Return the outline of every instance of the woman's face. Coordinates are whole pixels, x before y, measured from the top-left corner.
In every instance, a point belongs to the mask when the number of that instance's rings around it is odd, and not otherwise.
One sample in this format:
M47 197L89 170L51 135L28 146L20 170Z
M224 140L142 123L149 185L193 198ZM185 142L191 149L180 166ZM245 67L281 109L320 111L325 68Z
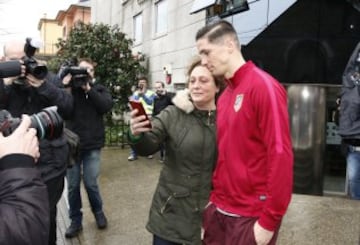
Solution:
M191 98L195 106L199 109L213 109L215 102L215 96L219 89L216 85L213 77L209 70L204 66L198 65L191 71L188 86L190 93Z

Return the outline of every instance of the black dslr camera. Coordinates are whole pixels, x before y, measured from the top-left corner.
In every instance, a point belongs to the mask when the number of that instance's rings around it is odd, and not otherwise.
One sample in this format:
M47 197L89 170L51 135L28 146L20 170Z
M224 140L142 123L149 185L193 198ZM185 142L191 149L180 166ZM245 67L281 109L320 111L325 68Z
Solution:
M60 79L62 80L66 75L71 74L72 78L70 82L72 87L76 88L77 87L82 87L80 86L85 85L92 80L87 70L87 68L81 67L77 65L77 60L72 60L70 61L65 61L63 65L61 67L59 75Z
M44 109L38 113L30 116L31 120L30 128L35 128L37 131L37 137L40 139L46 139L50 140L58 138L62 135L64 126L62 117L57 113L57 109L56 105L51 107L44 108ZM10 113L6 110L0 110L0 132L5 136L10 135L19 125L22 119L12 117Z
M41 80L45 78L48 72L48 70L46 66L41 64L38 64L37 62L33 57L36 51L37 47L35 42L33 42L31 38L26 38L26 42L24 46L24 49L25 55L22 59L24 64L26 68L26 74L31 74L36 78ZM22 64L18 61L6 61L8 62L4 62L0 63L0 78L4 78L17 76L21 75L21 66ZM20 80L21 81L17 83L23 84L25 82Z

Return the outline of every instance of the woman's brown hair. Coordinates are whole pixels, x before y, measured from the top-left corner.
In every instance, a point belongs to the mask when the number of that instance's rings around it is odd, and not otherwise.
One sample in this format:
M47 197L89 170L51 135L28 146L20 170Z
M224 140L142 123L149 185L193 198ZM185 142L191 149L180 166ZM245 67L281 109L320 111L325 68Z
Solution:
M202 66L200 57L199 56L195 56L192 60L189 66L188 67L186 74L187 76L187 85L188 85L191 72L193 71L195 67ZM224 89L225 87L225 83L223 78L213 76L214 78L215 85L219 88L219 92L217 93L216 98L216 100Z

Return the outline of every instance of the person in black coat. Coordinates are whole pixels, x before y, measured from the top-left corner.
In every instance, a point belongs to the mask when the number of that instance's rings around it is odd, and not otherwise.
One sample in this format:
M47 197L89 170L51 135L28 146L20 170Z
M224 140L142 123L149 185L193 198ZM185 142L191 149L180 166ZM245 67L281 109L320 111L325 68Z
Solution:
M36 161L39 157L39 147L35 129L29 128L31 122L29 116L24 116L21 123L11 135L5 137L0 132L0 230L0 244L20 245L25 244L44 245L48 244L49 232L49 205L46 185L43 182L39 170L35 167Z
M29 73L23 76L5 78L0 81L0 109L6 109L14 117L19 117L23 114L33 115L39 113L44 109L53 106L57 106L57 113L64 119L70 116L73 108L73 101L72 96L63 89L55 85L54 76L49 72L44 79L38 79L33 74ZM58 138L46 138L40 139L40 157L36 166L41 171L41 176L47 187L50 209L50 222L49 245L56 245L56 224L57 204L61 197L64 186L64 177L66 172L68 155L69 149L65 137L61 134ZM5 60L21 60L25 55L24 48L25 42L15 40L5 44L4 49ZM53 126L57 124L57 120L49 120L49 125Z
M103 204L97 180L100 173L100 164L101 150L105 143L105 130L103 118L105 113L109 112L113 106L113 102L111 94L109 90L95 79L95 67L96 63L87 58L79 59L79 68L87 70L87 75L85 74L79 76L68 74L62 79L62 83L72 95L74 100L74 110L69 121L67 121L67 127L78 135L80 139L80 149L79 158L76 162L67 172L69 209L69 215L71 220L71 224L66 231L65 238L71 238L77 236L82 229L82 202L80 192L80 183L82 178L84 185L87 192L92 211L98 228L103 229L107 227L107 219L103 210Z
M172 105L172 98L173 98L175 94L167 91L166 92L165 85L162 81L156 81L155 84L155 88L156 98L155 96L154 101L153 116L159 115L158 114L169 105ZM160 147L160 162L164 162L165 158L165 146L163 143Z

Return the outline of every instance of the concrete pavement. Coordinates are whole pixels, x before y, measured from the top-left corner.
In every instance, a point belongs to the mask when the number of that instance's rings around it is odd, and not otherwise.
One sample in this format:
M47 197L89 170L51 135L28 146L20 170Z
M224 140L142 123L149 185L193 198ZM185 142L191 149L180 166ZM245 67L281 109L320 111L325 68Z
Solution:
M58 245L66 244L96 245L150 245L152 240L151 234L145 228L150 204L162 164L159 161L159 157L155 154L154 159L140 158L136 161L132 162L127 161L129 148L114 147L103 149L100 183L104 203L104 207L109 223L107 230L98 230L88 202L86 193L82 190L84 212L83 231L78 238L70 239L64 239L64 232L69 223L65 198L59 203L58 226ZM277 245L360 245L360 201L353 201L343 197L323 197L294 194L287 214L284 218Z

